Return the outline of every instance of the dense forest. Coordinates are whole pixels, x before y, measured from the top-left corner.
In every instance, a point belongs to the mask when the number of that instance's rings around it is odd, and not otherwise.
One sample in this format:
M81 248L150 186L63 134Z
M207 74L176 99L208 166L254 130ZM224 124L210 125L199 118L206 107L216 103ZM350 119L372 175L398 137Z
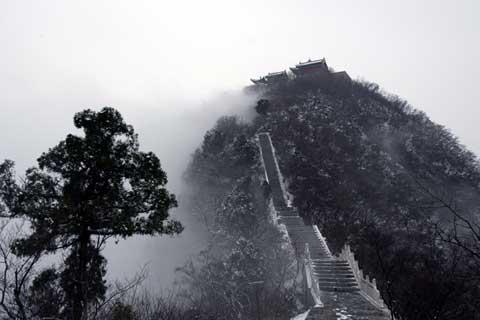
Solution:
M207 246L196 258L177 269L178 289L161 296L137 292L142 277L123 284L107 285L105 275L107 263L101 253L107 239L117 240L135 235L178 234L184 227L169 218L168 210L177 205L176 198L165 189L167 178L154 154L140 152L136 134L114 109L107 108L98 113L88 110L75 115L75 125L84 130L84 137L70 136L39 158L39 168L28 169L24 182L16 182L12 162L6 160L0 167L0 210L6 220L0 250L5 272L1 277L0 304L2 319L101 319L122 320L145 319L287 319L304 310L301 299L301 272L292 246L272 219L270 196L264 180L256 136L259 132L270 132L288 191L305 223L318 225L333 252L337 254L346 243L351 246L363 270L376 280L384 300L396 319L480 319L480 169L477 157L460 144L454 135L399 98L381 91L376 84L354 81L347 85L318 82L313 79L298 79L270 85L245 88L245 94L258 96L256 105L248 107L257 115L250 121L233 116L222 117L205 135L202 143L192 156L183 178L188 189L182 197L184 204L208 233ZM44 254L64 252L64 265L42 269L37 264ZM31 225L29 234L19 221L23 219Z

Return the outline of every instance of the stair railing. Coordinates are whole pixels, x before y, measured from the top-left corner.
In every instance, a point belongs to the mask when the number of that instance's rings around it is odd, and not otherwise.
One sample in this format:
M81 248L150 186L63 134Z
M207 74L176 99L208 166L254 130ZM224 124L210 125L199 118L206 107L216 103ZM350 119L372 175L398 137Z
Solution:
M305 254L304 252L305 258L305 273L307 288L307 293L309 293L314 305L314 306L318 306L323 307L323 303L321 301L321 296L319 287L317 282L314 276L313 267L313 263L311 257L308 243L305 243Z
M322 234L319 229L317 225L313 225L313 228L314 232L321 243L326 252L328 257L332 257L332 254L329 248L327 242L326 244L326 239Z
M363 272L360 268L358 262L355 258L354 254L351 250L350 245L346 244L342 249L341 253L339 254L339 258L347 261L351 269L360 288L360 292L364 297L378 308L388 312L388 309L385 304L381 296L376 284L376 280L374 278L370 280L370 277L367 275L364 276Z

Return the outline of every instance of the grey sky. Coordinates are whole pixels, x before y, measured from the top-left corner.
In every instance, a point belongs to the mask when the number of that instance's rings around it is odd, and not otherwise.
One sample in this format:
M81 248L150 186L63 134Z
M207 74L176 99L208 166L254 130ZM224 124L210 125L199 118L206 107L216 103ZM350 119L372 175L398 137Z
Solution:
M281 0L147 1L0 0L0 159L11 158L18 163L19 173L32 164L35 158L72 131L72 114L85 108L117 107L139 133L143 149L156 151L170 175L173 186L178 186L178 178L188 159L188 155L200 141L203 133L224 110L231 110L230 102L243 103L239 96L218 97L219 92L237 90L248 83L249 78L284 69L302 60L326 57L328 63L336 69L348 71L351 76L365 78L406 99L417 108L423 110L435 121L448 127L473 151L480 155L480 141L477 127L480 119L478 79L480 75L480 0L442 1L438 0L366 1ZM214 107L208 107L214 98Z

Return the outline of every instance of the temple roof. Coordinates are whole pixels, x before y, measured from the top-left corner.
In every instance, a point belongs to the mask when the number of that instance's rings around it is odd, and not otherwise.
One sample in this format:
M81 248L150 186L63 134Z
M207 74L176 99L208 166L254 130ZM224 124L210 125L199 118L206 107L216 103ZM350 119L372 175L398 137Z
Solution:
M326 67L326 62L325 58L321 58L323 59L313 60L313 61L309 59L308 61L304 62L298 62L300 63L294 66L297 68L312 67L316 66L325 65Z
M281 72L277 72L269 73L265 76L258 79L251 79L251 81L255 84L263 84L272 83L279 80L287 80L288 78L286 71L279 71Z
M267 79L266 81L265 77L262 77L258 79L250 79L252 83L253 82L255 84L265 84L267 83Z
M332 73L332 78L333 76L334 80L347 80L351 81L351 78L346 71L339 71L341 72L336 72Z
M329 72L326 62L325 58L321 58L323 59L313 60L309 60L305 62L301 62L290 69L295 75L299 76L304 75L307 73L316 72Z
M271 82L281 80L286 80L288 79L288 75L287 75L286 71L282 71L280 72L276 72L270 73L265 76L265 79L268 81L266 82Z
M273 77L286 75L286 71L282 71L278 72L268 73L269 74L265 77Z

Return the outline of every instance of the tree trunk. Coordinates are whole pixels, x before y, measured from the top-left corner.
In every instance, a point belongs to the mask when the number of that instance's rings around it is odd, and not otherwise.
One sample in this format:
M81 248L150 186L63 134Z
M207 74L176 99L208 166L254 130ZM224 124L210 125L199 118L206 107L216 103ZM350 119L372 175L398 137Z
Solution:
M76 283L75 294L75 300L73 306L73 320L82 320L84 319L88 301L87 295L88 287L87 271L88 257L88 247L90 240L90 236L88 232L87 228L82 228L79 238L79 242L78 257L79 264L78 269L79 271Z

